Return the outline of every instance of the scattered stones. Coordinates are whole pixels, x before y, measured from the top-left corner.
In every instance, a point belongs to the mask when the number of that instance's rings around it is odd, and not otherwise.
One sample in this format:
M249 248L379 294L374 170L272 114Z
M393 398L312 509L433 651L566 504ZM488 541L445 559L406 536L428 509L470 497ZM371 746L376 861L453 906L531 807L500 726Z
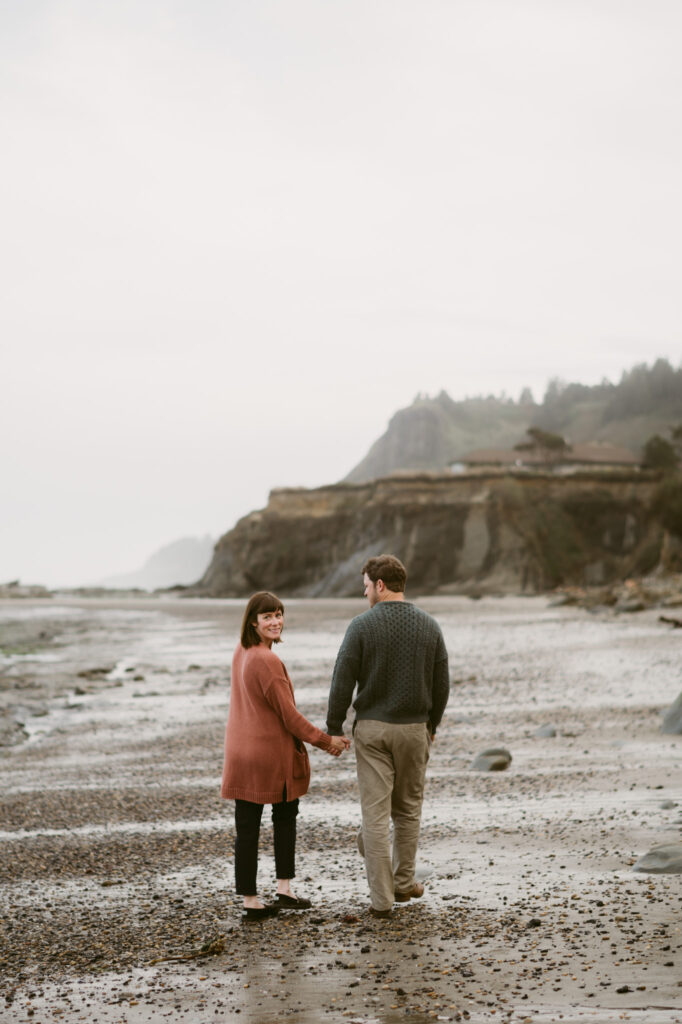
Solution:
M661 726L661 732L668 734L678 735L682 734L682 691L666 713Z
M490 748L481 752L475 757L468 770L475 771L503 771L507 769L512 761L512 755L506 748Z
M638 859L633 867L633 871L661 874L682 874L682 843L671 843L653 847L649 852Z
M25 745L1 752L8 782L0 793L0 1018L19 1021L268 1020L450 1020L529 1021L543 1005L553 1020L574 1014L612 1020L633 1004L679 1005L681 875L633 875L621 870L646 828L668 827L679 812L661 811L664 791L678 800L681 766L657 731L662 719L646 689L646 665L661 662L675 690L679 634L623 618L604 627L595 618L583 647L584 613L568 611L532 620L543 599L522 607L524 632L504 633L507 600L495 605L495 636L487 629L488 601L479 606L460 676L475 666L479 682L457 689L439 730L427 785L420 869L430 877L426 898L397 907L390 921L369 920L364 866L354 847L359 814L352 760L339 763L312 749L313 781L300 815L300 891L315 900L312 915L283 914L245 935L232 877L233 808L219 800L218 787L229 672L207 665L193 676L177 658L167 658L165 615L125 617L110 634L101 614L64 617L56 644L38 634L42 621L6 640L13 650L49 643L58 657L0 667L0 700L31 709L39 696L57 713ZM333 661L304 653L286 658L302 712L319 724L324 719L323 685ZM590 706L592 656L633 635L640 659L624 658L623 673L601 692L598 710ZM466 771L474 752L493 739L517 749L516 771L487 778L486 771ZM348 608L344 603L330 627L330 603L293 606L303 628L343 632ZM272 835L268 812L261 832L263 895L273 892ZM158 692L164 671L163 693L193 709L186 722L162 703L132 699L132 690ZM126 691L112 690L114 679L76 680L76 671L110 663ZM200 614L229 619L218 639L237 636L241 609L229 605ZM76 694L76 681L98 700L83 700L88 727L61 707ZM186 662L204 663L207 631L185 646ZM561 742L530 741L532 730L552 722ZM200 688L215 677L225 699L196 701ZM552 643L527 644L547 624ZM614 999L625 979L634 999ZM118 696L125 716L105 711ZM145 688L131 685L136 672L146 675ZM627 735L627 755L611 743ZM449 620L459 628L460 603Z

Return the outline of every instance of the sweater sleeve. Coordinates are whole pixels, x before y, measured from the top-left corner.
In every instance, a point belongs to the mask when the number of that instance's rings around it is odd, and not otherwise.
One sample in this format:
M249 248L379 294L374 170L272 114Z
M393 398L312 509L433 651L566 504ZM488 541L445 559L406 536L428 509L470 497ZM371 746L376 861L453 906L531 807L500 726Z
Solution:
M325 750L329 750L331 737L316 727L298 711L292 696L290 686L285 677L281 676L273 676L264 690L264 697L267 702L279 716L287 730L300 740Z
M450 685L449 680L448 657L444 641L441 634L437 648L433 672L432 695L432 704L430 714L430 725L432 733L435 734L437 728L441 721L449 697Z
M330 735L342 735L344 723L361 667L362 653L361 630L354 619L349 625L338 653L334 669L328 702L327 729Z

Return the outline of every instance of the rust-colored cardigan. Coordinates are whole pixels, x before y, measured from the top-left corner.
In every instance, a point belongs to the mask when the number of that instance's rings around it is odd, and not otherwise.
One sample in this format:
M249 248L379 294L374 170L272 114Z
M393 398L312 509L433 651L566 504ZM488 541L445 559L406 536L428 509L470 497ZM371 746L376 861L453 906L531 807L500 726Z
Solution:
M261 804L281 802L285 785L288 802L305 794L310 782L310 766L307 752L301 740L324 749L329 749L330 736L314 726L296 709L293 687L286 668L276 654L263 644L246 649L239 643L233 657L229 714L226 730L225 751L221 796L227 799L240 799Z

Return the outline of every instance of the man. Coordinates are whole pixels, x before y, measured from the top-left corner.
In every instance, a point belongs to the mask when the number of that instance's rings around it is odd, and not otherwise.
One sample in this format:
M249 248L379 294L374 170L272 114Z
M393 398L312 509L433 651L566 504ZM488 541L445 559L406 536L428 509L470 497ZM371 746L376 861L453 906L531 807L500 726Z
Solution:
M450 694L447 653L440 628L433 618L403 598L407 576L404 565L392 554L370 558L363 567L364 592L371 608L351 621L336 659L328 703L327 732L340 737L356 683L354 736L362 818L359 846L364 855L371 900L370 913L378 917L391 917L393 901L404 902L423 896L424 886L414 880L426 767L430 748ZM391 817L393 821L393 848L391 857L389 835Z

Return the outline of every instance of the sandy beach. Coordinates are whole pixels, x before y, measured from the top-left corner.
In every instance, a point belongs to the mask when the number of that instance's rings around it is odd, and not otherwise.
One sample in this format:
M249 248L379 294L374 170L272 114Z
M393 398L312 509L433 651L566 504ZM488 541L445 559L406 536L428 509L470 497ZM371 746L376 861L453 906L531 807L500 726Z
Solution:
M450 655L451 697L429 766L419 861L426 897L397 908L390 922L370 920L363 863L355 847L359 816L352 750L338 761L311 749L312 783L299 817L297 889L315 902L309 914L289 913L255 926L241 925L240 900L233 894L233 805L218 797L231 661L244 601L59 599L0 602L0 698L4 716L0 829L1 939L0 1022L96 1021L127 1024L150 1021L351 1022L358 1024L445 1021L682 1022L682 875L633 872L635 861L654 846L682 839L682 738L660 733L661 716L681 691L682 632L660 624L656 610L630 615L555 606L546 598L413 598L440 621ZM366 607L361 600L287 601L285 641L278 650L293 679L300 710L323 727L331 668L347 621ZM514 759L506 772L473 772L469 765L481 749L507 747ZM259 878L265 898L274 893L271 832L264 815Z

